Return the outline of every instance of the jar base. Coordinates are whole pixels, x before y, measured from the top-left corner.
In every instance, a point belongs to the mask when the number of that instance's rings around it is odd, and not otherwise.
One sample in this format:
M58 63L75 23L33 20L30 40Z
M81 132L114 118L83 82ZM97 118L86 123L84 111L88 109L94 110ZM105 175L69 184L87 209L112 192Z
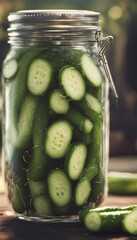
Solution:
M17 216L19 219L33 222L40 222L55 223L73 223L77 222L75 223L79 222L79 217L77 215L63 216L51 216L47 217L35 216L29 216L22 214L17 214Z

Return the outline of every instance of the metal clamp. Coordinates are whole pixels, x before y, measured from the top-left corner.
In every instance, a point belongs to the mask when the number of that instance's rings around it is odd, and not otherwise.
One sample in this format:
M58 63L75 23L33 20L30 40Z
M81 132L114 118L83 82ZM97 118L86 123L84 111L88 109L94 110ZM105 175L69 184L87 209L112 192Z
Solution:
M115 97L118 98L118 96L115 85L114 84L110 70L108 64L107 60L105 55L106 53L110 48L113 42L113 37L111 36L103 37L102 38L101 33L102 32L98 31L96 33L96 39L98 43L101 48L98 54L99 60L103 66L103 67L105 71L105 73L109 81L110 85L110 86Z

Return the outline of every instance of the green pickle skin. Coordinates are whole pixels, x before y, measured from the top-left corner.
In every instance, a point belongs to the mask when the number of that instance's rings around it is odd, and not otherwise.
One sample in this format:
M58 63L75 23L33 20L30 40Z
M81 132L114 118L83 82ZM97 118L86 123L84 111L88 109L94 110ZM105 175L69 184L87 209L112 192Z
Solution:
M14 185L10 190L10 199L15 212L29 216L67 216L76 214L87 205L94 206L100 204L104 189L104 184L102 150L102 127L103 123L101 94L102 94L102 85L95 87L89 85L81 65L81 57L84 51L76 50L70 50L60 51L56 49L47 50L36 46L15 50L5 59L4 64L9 60L16 59L18 65L16 74L8 79L3 77L3 83L5 91L5 111L4 116L6 121L4 130L6 166L7 180L13 182L8 185ZM53 73L45 92L36 96L30 90L31 86L27 86L29 67L32 61L40 58L51 64ZM86 91L82 99L78 101L67 96L63 88L60 84L60 71L66 66L72 66L79 72L85 81ZM79 175L78 179L73 180L69 178L67 168L65 161L69 149L75 142L84 144L87 149L86 161ZM66 192L67 187L61 182L63 193L57 190L56 181L53 184L53 189L49 189L48 182L48 176L57 169L59 169L61 174L68 179L72 191L72 195L68 201L67 205L60 206L56 205L56 201L50 197L55 188L60 195L65 193L69 197ZM64 129L59 131L54 127L56 133L50 145L54 144L53 151L61 147L67 149L63 155L58 159L48 156L48 152L45 147L45 141L48 141L47 136L48 129L53 123L55 127L56 124L60 120L72 126L72 136L68 142L64 142L67 137ZM51 110L50 105L50 97L51 93L57 89L61 89L63 97L69 101L69 110L64 114L59 114ZM89 191L90 196L84 201L82 207L75 202L76 186L83 182L84 179L89 182L91 191ZM87 93L91 95L96 99L97 103L101 108L99 112L87 103L86 98ZM42 81L46 81L45 72L41 72L39 65L38 70L34 69L36 76L35 82L40 85ZM95 53L92 60L98 68L101 77L103 76L95 60ZM62 177L56 180L61 181ZM93 55L88 52L88 56ZM12 176L10 180L8 176Z

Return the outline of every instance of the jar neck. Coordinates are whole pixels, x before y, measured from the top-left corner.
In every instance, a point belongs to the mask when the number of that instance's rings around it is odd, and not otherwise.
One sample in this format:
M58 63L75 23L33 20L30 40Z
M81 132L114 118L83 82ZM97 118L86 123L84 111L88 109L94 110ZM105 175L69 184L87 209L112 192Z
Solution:
M93 45L97 43L96 34L100 29L101 32L101 30L98 26L98 28L94 27L90 28L92 27L72 26L61 25L59 26L51 26L49 25L44 27L38 26L22 26L21 28L16 26L11 26L11 27L8 34L9 38L8 42L13 45L24 45L45 44L43 43L51 44L57 46L63 45L66 46L71 46L75 45L75 47L79 45L79 46L90 45L88 46Z

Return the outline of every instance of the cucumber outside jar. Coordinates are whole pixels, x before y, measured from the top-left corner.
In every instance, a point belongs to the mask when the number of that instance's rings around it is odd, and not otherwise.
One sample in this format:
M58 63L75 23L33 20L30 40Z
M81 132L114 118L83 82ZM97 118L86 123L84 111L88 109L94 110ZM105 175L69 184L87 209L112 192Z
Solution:
M64 221L70 222L78 221L78 214L83 207L88 206L97 206L103 201L107 194L107 187L106 180L108 159L109 141L109 102L108 97L109 85L105 70L99 58L99 54L102 48L101 41L101 29L98 25L99 21L99 13L89 11L57 10L43 10L41 11L22 11L10 14L8 19L10 24L9 33L9 42L11 45L11 49L3 64L3 93L4 97L3 126L3 144L5 164L5 173L8 191L8 196L13 207L19 218L31 220L57 222Z

